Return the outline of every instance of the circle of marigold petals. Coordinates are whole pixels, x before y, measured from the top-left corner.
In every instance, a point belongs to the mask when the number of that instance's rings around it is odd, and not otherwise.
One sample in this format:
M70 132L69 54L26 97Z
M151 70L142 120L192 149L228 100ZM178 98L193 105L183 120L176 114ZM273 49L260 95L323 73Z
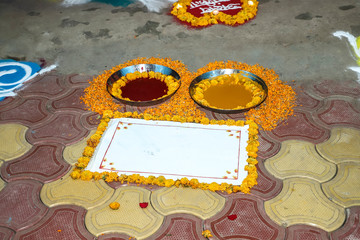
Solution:
M258 76L265 81L268 88L268 95L265 101L258 107L252 109L245 113L246 119L253 121L265 130L272 130L282 121L293 115L293 109L295 106L296 94L292 87L286 84L279 79L279 77L274 70L265 68L257 64L255 65L249 65L245 63L233 61L214 61L199 69L193 74L192 79L207 72L219 69L236 69L250 72Z

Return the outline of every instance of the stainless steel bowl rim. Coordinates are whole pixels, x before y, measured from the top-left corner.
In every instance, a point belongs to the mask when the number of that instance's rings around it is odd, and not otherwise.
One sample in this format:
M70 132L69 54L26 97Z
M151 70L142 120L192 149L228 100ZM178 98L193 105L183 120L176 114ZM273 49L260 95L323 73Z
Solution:
M258 76L250 72L242 70L236 69L220 69L216 70L213 70L202 74L193 79L193 80L190 84L189 89L189 93L194 102L198 104L200 106L211 111L227 114L238 113L244 112L256 107L263 103L267 97L268 92L268 88L264 80L263 80ZM262 87L265 93L265 95L262 101L258 104L249 108L239 109L221 109L213 108L206 106L203 105L194 99L192 95L193 90L196 84L201 81L205 79L210 79L218 76L225 75L230 75L235 73L241 73L243 76L248 78L260 84Z

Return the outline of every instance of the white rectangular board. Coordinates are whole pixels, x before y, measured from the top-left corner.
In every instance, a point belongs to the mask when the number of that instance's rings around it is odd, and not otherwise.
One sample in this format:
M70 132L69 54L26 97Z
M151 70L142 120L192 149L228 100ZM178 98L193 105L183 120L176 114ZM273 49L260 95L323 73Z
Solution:
M146 177L152 175L156 177L163 176L167 179L180 179L185 176L189 179L195 178L204 183L210 183L215 182L220 184L224 182L235 185L241 185L243 179L248 175L244 168L247 164L247 153L246 149L248 137L248 126L205 125L193 123L183 123L167 121L150 121L139 119L121 118L119 119L111 119L107 128L103 134L100 142L96 148L93 156L86 169L95 172L111 171L126 175L139 174Z

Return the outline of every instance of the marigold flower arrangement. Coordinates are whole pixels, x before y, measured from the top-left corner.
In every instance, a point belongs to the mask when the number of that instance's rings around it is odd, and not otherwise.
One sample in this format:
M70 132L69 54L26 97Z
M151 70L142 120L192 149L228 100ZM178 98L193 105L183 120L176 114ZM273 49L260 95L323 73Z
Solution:
M293 109L295 106L295 100L296 94L292 87L282 82L274 70L265 68L258 65L247 65L249 64L233 61L218 61L212 62L199 69L195 73L191 73L182 62L173 60L169 58L140 58L131 60L110 69L101 74L90 81L90 86L84 90L85 94L80 98L90 110L102 114L105 110L120 111L124 106L113 99L106 89L106 81L112 74L128 66L140 64L156 64L165 66L173 69L179 74L182 84L176 93L167 101L160 105L142 110L143 117L148 118L153 117L165 120L169 120L174 117L176 121L183 121L192 122L196 119L203 119L205 123L212 120L208 119L205 112L198 108L190 96L188 89L192 80L196 77L207 72L219 69L227 69L225 68L244 70L252 73L263 79L268 88L268 97L259 107L249 110L246 114L246 119L253 121L265 130L271 130L275 128L279 122L287 118L293 114ZM135 112L131 113L135 118L142 113Z
M187 118L179 116L170 117L169 115L157 117L149 114L128 112L114 112L110 110L105 110L103 114L101 121L94 135L90 137L84 150L83 156L79 158L72 173L70 174L73 179L79 179L88 181L92 179L97 180L102 179L108 182L118 181L122 183L132 183L150 185L156 185L166 187L179 186L195 188L199 188L204 190L217 191L221 191L229 193L238 192L249 193L251 188L257 184L257 178L258 176L256 166L257 162L256 158L259 144L258 140L258 128L257 124L250 120L246 121L239 120L237 121L232 120L224 121L210 120L206 117L200 118ZM105 130L107 125L111 118L123 118L125 117L129 117L148 120L162 120L186 122L192 122L204 124L235 125L240 126L249 125L249 140L247 141L248 145L246 149L248 153L247 165L246 165L245 169L248 173L247 177L242 182L240 186L225 183L219 184L214 182L210 184L206 183L201 183L196 179L187 179L186 177L174 180L172 179L167 179L162 176L157 177L153 176L145 177L138 174L126 175L123 174L119 176L116 172L104 172L100 173L96 172L91 172L85 169L99 141L99 136L101 136Z
M167 93L159 98L163 98L173 93L177 90L179 86L179 82L172 76L170 75L166 75L159 72L152 72L154 71L146 72L139 72L137 71L133 73L129 73L124 76L123 76L112 85L112 89L111 91L114 96L118 98L130 101L132 101L132 99L126 98L123 97L121 88L131 81L133 81L140 78L145 78L145 79L149 78L156 79L165 83L167 87L168 88ZM155 100L157 99L152 99Z
M207 90L214 87L219 87L227 85L234 89L237 86L241 86L252 95L251 101L250 101L245 105L241 105L231 109L234 110L242 109L246 108L250 108L260 103L265 97L265 93L261 86L257 83L249 79L245 78L240 74L233 74L229 75L223 75L219 76L209 79L205 79L196 84L192 97L197 101L204 106L205 106L217 109L220 107L211 105L205 97ZM240 98L237 95L236 98Z
M186 22L192 26L197 27L202 27L215 24L222 23L228 25L233 25L231 26L243 24L249 20L254 18L257 13L258 0L239 0L242 9L237 14L233 15L227 14L218 10L215 10L209 13L205 13L201 16L197 17L190 13L188 9L191 4L192 0L179 0L173 4L173 8L171 14L177 17L181 21Z

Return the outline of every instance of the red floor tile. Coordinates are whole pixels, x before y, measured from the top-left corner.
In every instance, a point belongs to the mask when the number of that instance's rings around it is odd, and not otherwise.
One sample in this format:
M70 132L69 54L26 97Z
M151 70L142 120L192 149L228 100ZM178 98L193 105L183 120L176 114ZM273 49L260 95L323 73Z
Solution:
M5 240L9 240L13 239L13 237L15 234L16 233L12 230L8 228L4 227L0 227L0 239Z
M101 116L97 113L92 112L89 112L82 114L80 118L80 122L82 126L88 130L96 129L100 122L101 118Z
M326 102L325 106L320 109L317 113L317 115L320 121L329 126L344 126L360 128L360 110L354 107L354 105L350 102L342 100L330 100Z
M264 239L268 240L285 239L285 229L274 223L266 214L263 205L263 201L258 198L251 195L237 195L236 197L228 200L224 209L215 216L205 221L205 229L209 229L215 237L217 239ZM236 219L232 220L228 218L236 214Z
M268 135L268 131L259 131L258 136L258 140L260 145L258 146L258 150L257 155L258 153L258 158L264 160L273 156L278 153L281 147L281 143L278 141L273 139Z
M19 95L24 97L37 96L41 96L49 98L54 98L59 96L66 92L66 88L64 85L63 81L62 76L47 74L48 75L39 76L25 83L23 88L19 91L18 92Z
M34 144L41 143L45 144L51 142L61 143L65 145L70 145L74 143L79 141L88 135L89 131L83 127L80 122L80 113L70 112L63 112L59 113L55 113L46 121L42 123L30 128L26 135L28 141Z
M14 239L32 240L43 239L69 239L84 240L95 239L95 236L88 232L85 226L84 221L86 210L78 206L72 205L63 205L52 208L50 208L47 214L40 221L29 228L17 232Z
M0 226L9 228L16 231L29 227L41 220L49 209L41 202L39 194L42 187L42 185L40 182L32 180L21 180L8 183L4 189L0 193Z
M308 94L304 88L302 87L297 87L294 89L296 93L296 108L301 109L315 109L321 106L322 105L322 101L315 98Z
M40 122L50 117L49 113L46 109L46 102L49 100L46 98L36 96L36 97L21 99L19 97L15 97L20 100L15 100L10 103L5 109L0 109L0 119L2 123L19 123L23 124L27 126L31 126Z
M330 131L316 124L308 113L304 112L298 110L294 112L294 115L290 117L286 120L281 123L272 131L268 133L270 137L274 139L279 141L292 140L300 140L307 141L311 142L315 144L320 143L328 139L330 135Z
M328 233L325 231L321 229L306 225L295 225L287 228L287 239L296 240L328 240L329 238Z
M37 180L43 182L49 182L58 179L68 172L71 166L63 160L62 154L64 147L59 144L49 144L45 145L34 145L32 149L24 155L16 159L11 161L5 162L1 168L1 177L7 181L15 181L21 179L32 179Z
M157 240L165 239L168 240L181 240L179 239L188 240L201 240L205 238L202 235L202 220L194 216L186 214L174 214L166 217L163 224L159 230L154 234L146 239Z
M275 197L275 196L279 194L281 190L283 185L281 180L276 178L269 173L267 171L264 166L263 161L259 161L257 165L258 177L257 182L258 184L253 187L250 192L250 193L255 195L264 200L268 200Z
M96 239L99 240L136 240L136 238L130 236L125 234L114 233L110 233L108 234L101 235Z
M355 98L359 97L360 93L360 84L355 81L341 81L327 80L323 80L325 81L318 82L314 82L313 88L315 93L321 96L326 97L335 95L339 95L350 96Z
M355 206L357 207L352 207L348 209L347 213L347 218L345 224L339 229L331 233L331 239L334 240L355 240L360 239L360 206Z
M90 85L88 82L94 78L91 76L82 75L76 74L72 74L65 77L65 83L70 86L73 87L86 87Z
M66 94L57 99L52 101L50 105L56 111L67 111L65 110L76 111L84 112L86 111L86 107L84 103L80 101L80 97L84 94L84 88L74 88L69 90Z

